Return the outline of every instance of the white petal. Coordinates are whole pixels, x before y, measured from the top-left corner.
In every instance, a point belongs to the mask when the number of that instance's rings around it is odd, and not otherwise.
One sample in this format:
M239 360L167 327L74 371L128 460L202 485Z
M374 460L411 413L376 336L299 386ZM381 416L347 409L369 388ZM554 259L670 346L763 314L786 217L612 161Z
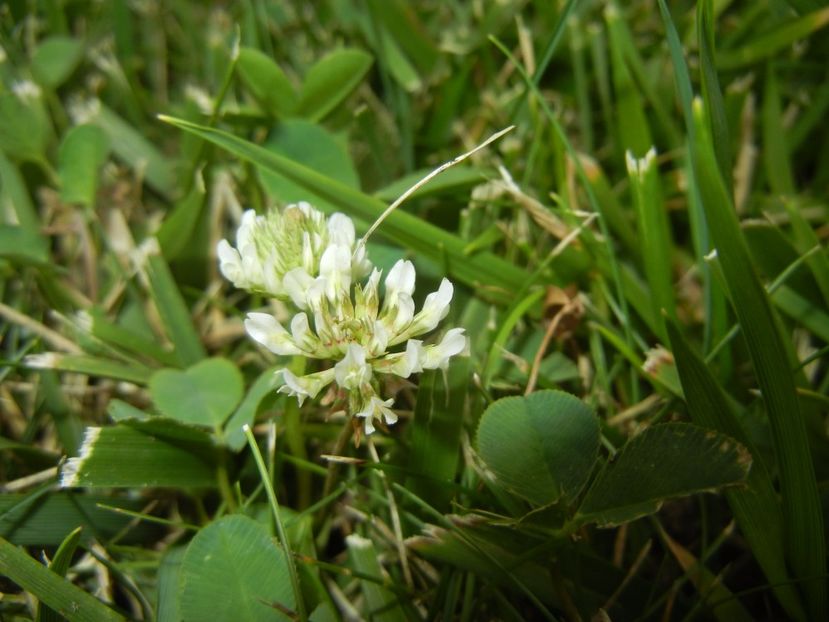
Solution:
M393 333L396 335L400 333L409 326L413 319L415 306L412 298L407 294L401 294L398 298L395 311L391 320Z
M361 279L372 270L373 266L367 256L367 251L365 246L362 242L358 242L352 254L351 264L352 270L352 275L354 279Z
M244 247L252 245L254 230L256 226L262 220L257 217L255 210L246 210L242 216L236 237L237 246L240 250Z
M397 414L389 408L393 403L393 399L384 400L372 395L368 402L365 403L363 409L355 414L356 417L360 417L365 419L365 430L367 435L373 433L375 430L373 423L374 418L382 418L389 425L396 423L398 419Z
M291 355L300 353L300 349L295 345L287 331L282 326L272 315L264 313L249 313L244 323L247 333L255 340L277 355Z
M294 268L286 273L283 278L282 286L296 306L303 310L309 307L309 294L311 294L314 284L314 279L302 268Z
M444 278L441 282L438 291L430 293L426 298L422 309L413 319L411 333L413 335L422 334L432 330L445 318L449 311L449 306L453 296L453 285L448 279Z
M282 379L285 384L279 388L278 392L287 394L291 396L297 397L300 407L307 397L314 397L326 386L333 380L333 370L327 370L299 377L293 374L289 369L285 368L276 372L282 374Z
M386 349L389 339L389 335L385 325L381 322L376 320L373 325L373 330L370 342L368 347L369 355L372 357L380 356Z
M424 369L445 369L448 365L450 358L464 351L467 346L467 339L464 335L464 328L454 328L449 330L439 344L425 347L422 362Z
M375 432L375 428L373 424L373 417L368 417L368 415L365 419L364 428L366 435L370 435Z
M350 249L355 241L355 230L353 222L347 215L340 213L333 213L328 220L328 226L329 242L333 244L344 246Z
M349 343L344 358L334 366L334 376L339 386L348 390L357 390L363 385L370 381L372 374L372 367L366 363L366 354L364 349L360 344Z
M424 356L424 349L422 345L422 341L410 338L407 342L405 351L391 367L391 372L403 378L407 378L413 373L418 373L423 370L422 360Z
M291 333L294 341L298 347L302 347L310 333L309 323L307 315L304 313L298 313L292 318L291 325Z
M351 284L351 260L349 247L331 244L324 252L320 261L320 276L326 280L326 295L332 302L338 299L340 295L347 295Z
M394 265L387 276L385 281L386 289L386 297L390 305L394 303L396 298L399 293L403 293L411 296L414 291L416 275L414 266L411 261L405 260L399 260Z
M244 274L242 268L241 258L237 250L232 247L227 241L223 239L218 244L217 249L217 253L219 260L219 267L222 275L238 287L245 287Z

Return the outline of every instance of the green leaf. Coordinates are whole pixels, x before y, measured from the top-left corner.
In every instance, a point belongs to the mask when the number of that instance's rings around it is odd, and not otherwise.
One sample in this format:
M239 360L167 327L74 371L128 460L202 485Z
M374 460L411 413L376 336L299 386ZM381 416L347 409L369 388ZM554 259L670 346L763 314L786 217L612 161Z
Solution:
M83 50L83 43L75 39L63 36L52 36L39 43L32 56L31 69L34 79L45 88L54 89L61 85L72 73L82 58Z
M0 147L8 156L17 160L29 160L37 162L44 162L47 143L49 139L49 123L40 95L27 95L25 101L11 92L0 93Z
M721 54L718 61L718 66L722 69L738 69L772 56L829 24L829 6L784 23L765 33L753 33L748 42L735 50L730 50Z
M634 82L623 54L623 44L622 21L617 8L612 3L605 12L609 36L612 75L615 93L615 109L617 116L614 127L618 133L619 151L631 150L636 158L642 158L653 144L648 118L645 114L645 103Z
M175 206L164 220L156 235L164 257L169 262L179 257L190 245L200 217L204 210L206 193L203 181L200 175L188 194L182 199L176 202Z
M247 442L242 428L246 423L252 427L257 412L262 401L270 394L275 394L277 388L282 385L281 374L277 377L275 372L281 368L274 367L264 371L253 384L246 394L242 402L228 420L225 426L225 444L230 448L236 451L240 450Z
M199 622L205 620L234 620L240 622L253 622L269 620L291 620L284 612L294 610L295 601L288 574L287 562L283 551L267 533L262 525L245 516L235 515L222 518L201 530L188 545L180 570L180 612L183 622Z
M289 120L277 125L266 143L265 148L344 184L353 189L359 189L359 177L344 145L325 129L317 124L302 120ZM308 201L318 208L330 212L336 210L336 205L282 174L259 168L261 182L271 198L282 203L292 203L300 201Z
M795 191L794 180L786 137L787 131L783 122L783 110L774 66L770 63L766 72L762 110L763 161L767 179L773 193L779 195L792 195ZM716 148L717 142L715 137L714 143Z
M597 455L599 443L599 423L592 410L576 397L562 391L544 390L525 397L507 397L494 402L483 414L477 432L477 445L480 456L503 487L537 505L554 503L560 500L571 501L577 496L591 474Z
M341 49L327 55L312 66L307 73L300 91L296 112L313 121L319 121L325 117L349 96L360 83L371 66L372 58L370 54L358 49Z
M483 252L470 256L464 253L466 243L459 237L403 211L397 210L390 214L378 230L378 234L430 259L441 262L452 276L477 289L479 294L504 302L510 300L510 296L529 276L523 269L491 253ZM388 208L385 203L287 158L225 132L172 117L160 116L162 120L201 137L267 170L279 173L298 185L324 199L355 218L368 222L373 221Z
M194 325L188 308L176 284L168 265L159 251L148 255L145 267L150 294L160 315L166 333L174 345L176 355L182 365L191 365L205 358L206 353Z
M0 216L4 222L10 224L16 224L34 233L39 232L40 220L22 176L18 168L0 150Z
M125 618L92 596L42 565L28 555L22 550L0 537L0 574L5 576L71 622L123 622Z
M49 248L47 240L36 231L19 226L11 225L0 225L0 257L17 262L46 265L49 260Z
M742 482L746 479L751 463L751 456L746 449L728 436L689 424L669 423L651 427L629 441L607 465L590 487L576 515L576 520L583 523L594 522L604 525L618 525L657 511L664 500L717 489Z
M729 186L733 168L733 164L731 151L732 147L723 96L717 75L715 57L715 42L713 18L713 5L712 0L705 0L697 4L697 19L698 41L700 53L700 77L703 97L711 123L711 134L714 138L715 149L718 163L724 180L728 180Z
M61 487L155 487L159 486L192 488L197 487L212 487L215 483L215 466L218 462L215 448L209 437L199 430L183 426L175 421L154 418L146 421L129 420L112 427L87 427L79 456L68 460L61 473Z
M71 564L71 559L75 552L80 541L82 528L78 527L68 534L60 546L49 564L49 569L64 578ZM62 622L64 618L43 603L39 601L36 622Z
M114 422L124 421L132 419L137 420L148 420L152 416L144 411L121 400L117 399L111 399L107 406L107 413Z
M246 86L253 96L263 107L267 113L277 117L285 116L291 114L296 108L297 96L294 88L289 79L278 65L269 57L260 51L249 47L242 47L239 51L239 56L237 62L237 70Z
M241 399L243 391L243 380L240 372L232 362L222 358L211 358L200 362L184 371L172 369L162 369L153 374L149 383L150 394L156 406L167 417L186 423L214 427L220 426L228 417Z
M61 188L61 199L68 203L80 203L89 208L94 206L98 182L98 171L105 162L109 152L109 138L100 127L93 125L80 125L69 130L62 140L58 154L58 171Z

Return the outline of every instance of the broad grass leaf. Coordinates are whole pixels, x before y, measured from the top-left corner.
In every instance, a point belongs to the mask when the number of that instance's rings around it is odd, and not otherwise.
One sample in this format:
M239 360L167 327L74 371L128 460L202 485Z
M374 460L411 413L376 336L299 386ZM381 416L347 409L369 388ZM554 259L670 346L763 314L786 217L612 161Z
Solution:
M235 365L226 359L218 358L211 358L198 363L184 371L172 369L163 369L158 371L151 377L149 385L151 396L158 409L167 417L186 423L215 427L221 425L233 411L241 399L243 392L243 380L241 374Z
M597 477L586 494L578 511L577 518L581 523L596 522L603 525L618 525L657 511L664 500L717 489L742 482L746 479L751 463L751 456L744 447L726 435L692 425L680 423L669 423L651 427L629 441Z
M321 59L309 69L302 84L296 111L302 116L313 121L319 121L331 112L350 95L363 79L373 63L371 55L359 49L342 49L333 52Z
M201 430L183 425L173 420L156 417L146 421L128 420L117 425L103 428L91 427L87 429L78 457L70 458L61 471L61 487L97 487L114 488L171 487L190 488L211 487L215 485L215 465L218 459L217 449L209 436Z
M323 127L305 120L289 120L276 127L265 144L265 148L308 167L355 189L359 189L359 177L344 145ZM334 211L338 207L281 174L260 168L259 172L262 183L271 198L282 203L289 203L305 200L326 211Z
M599 423L592 410L576 397L562 391L544 390L525 397L507 397L494 402L482 415L477 434L477 446L481 457L503 487L537 505L551 504L560 500L570 501L576 497L589 477L597 456L599 441Z
M290 581L287 562L283 551L260 523L240 514L221 518L200 531L190 543L183 558L180 573L180 615L183 622L201 622L205 620L233 620L237 622L252 622L293 619L281 611L295 609L295 600Z

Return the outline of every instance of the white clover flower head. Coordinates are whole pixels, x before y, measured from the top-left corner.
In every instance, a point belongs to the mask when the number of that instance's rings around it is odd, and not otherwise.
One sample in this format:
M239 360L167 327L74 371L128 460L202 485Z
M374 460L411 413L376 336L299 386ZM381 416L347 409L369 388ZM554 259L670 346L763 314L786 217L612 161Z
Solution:
M360 256L356 247L355 231L351 219L343 214L333 214L328 218L305 201L286 206L283 210L272 209L265 215L258 215L252 210L245 211L236 234L235 247L226 240L219 241L217 249L221 273L237 287L260 293L283 300L293 298L283 282L287 273L300 268L308 275L318 275L325 253L329 253L325 263L330 272L332 264L339 266L344 256L346 264L352 264L354 256ZM353 269L347 265L348 276L353 275ZM361 268L365 269L364 262L358 262ZM330 285L332 291L338 285ZM348 288L350 280L343 285Z
M364 243L356 239L354 224L346 214L334 214L326 220L322 213L303 202L258 217L252 210L244 213L237 233L235 248L224 240L217 246L221 273L238 287L279 298L296 311L286 327L269 313L249 312L244 325L251 338L277 355L334 361L333 367L299 377L286 368L279 371L284 382L278 392L296 397L301 405L306 398L313 398L332 383L348 402L348 410L356 419L362 419L365 435L375 432L375 424L392 425L397 421L392 399L382 399L377 393L384 374L407 378L426 369L446 369L451 358L464 352L469 344L462 328L450 328L438 343L426 344L419 338L434 330L447 315L454 291L451 282L443 278L438 290L427 295L421 309L417 312L413 297L416 286L416 272L412 261L398 260L385 277L382 301L379 290L382 273L369 262Z

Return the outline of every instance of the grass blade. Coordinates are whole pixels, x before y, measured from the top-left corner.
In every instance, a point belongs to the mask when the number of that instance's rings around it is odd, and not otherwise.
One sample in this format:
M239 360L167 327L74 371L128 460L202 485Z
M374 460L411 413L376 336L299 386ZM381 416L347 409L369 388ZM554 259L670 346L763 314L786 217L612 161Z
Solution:
M719 68L725 70L739 69L769 57L829 24L829 7L826 7L780 25L766 33L751 37L750 42L736 50L726 52L721 55L718 62Z
M174 345L176 354L181 364L186 367L195 364L206 357L206 353L191 318L189 310L176 285L167 263L159 253L152 253L147 258L145 268L149 290L164 325L165 331Z
M823 529L823 517L805 423L801 413L787 351L767 294L758 277L739 224L732 201L720 174L702 101L696 99L693 107L696 138L693 147L696 181L701 197L711 236L715 246L733 308L743 332L763 396L771 428L779 470L784 511L785 539L791 565L798 579L802 580L810 615L814 619L825 619L827 603L826 583L824 579L826 546Z
M0 573L37 597L40 601L59 613L71 622L123 622L125 618L89 594L58 575L28 556L23 550L0 538Z

